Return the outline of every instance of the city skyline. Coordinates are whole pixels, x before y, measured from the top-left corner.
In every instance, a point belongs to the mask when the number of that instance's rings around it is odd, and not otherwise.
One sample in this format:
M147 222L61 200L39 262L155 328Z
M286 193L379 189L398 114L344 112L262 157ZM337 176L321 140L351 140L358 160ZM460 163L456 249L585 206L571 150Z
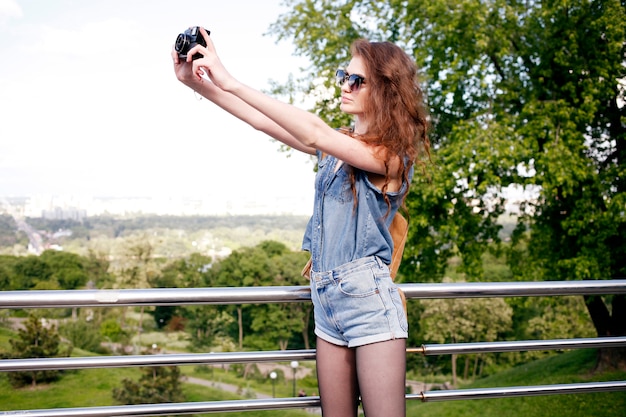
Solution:
M310 215L312 198L286 195L279 196L269 195L261 199L254 198L231 200L223 200L218 198L156 197L109 197L60 195L56 196L48 195L36 195L27 197L0 197L0 214L4 213L19 218L27 217L36 218L83 220L89 216L110 215L157 215L180 216L267 215L286 215L305 216Z

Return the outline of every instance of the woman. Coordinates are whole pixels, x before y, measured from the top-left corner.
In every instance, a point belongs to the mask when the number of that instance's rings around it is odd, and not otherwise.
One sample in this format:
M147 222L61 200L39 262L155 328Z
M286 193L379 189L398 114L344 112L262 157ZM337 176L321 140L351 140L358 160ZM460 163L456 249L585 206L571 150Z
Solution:
M421 91L417 82L415 64L399 47L389 43L371 43L365 40L356 41L351 48L352 58L346 69L337 71L337 80L341 87L341 110L353 116L354 128L335 130L315 115L274 99L239 82L224 68L206 31L200 29L208 46L197 45L190 50L184 62L172 51L177 78L193 90L255 128L300 151L318 156L319 168L316 180L315 208L304 238L303 248L311 253L311 285L316 327L317 372L323 416L357 416L359 396L367 417L405 416L405 356L408 327L400 296L390 277L389 270L393 248L389 225L408 192L414 165L421 151L428 153L427 120ZM198 53L203 57L195 60L190 57Z

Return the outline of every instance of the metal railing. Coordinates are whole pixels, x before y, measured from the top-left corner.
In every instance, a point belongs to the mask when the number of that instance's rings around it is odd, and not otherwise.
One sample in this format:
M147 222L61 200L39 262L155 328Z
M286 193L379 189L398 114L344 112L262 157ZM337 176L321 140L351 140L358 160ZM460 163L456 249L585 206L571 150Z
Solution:
M281 287L113 290L39 291L0 291L0 309L28 308L105 307L116 306L218 304L277 303L310 301L309 286ZM121 367L274 362L315 360L315 350L304 350L187 354L113 356L0 360L0 372ZM547 296L626 294L626 280L607 280L603 281L564 281L495 283L399 284L409 299ZM120 416L146 416L194 414L220 412L311 408L320 407L319 397L277 398L269 399L160 404L33 410L0 411L0 415L24 415L42 417L78 416L91 417ZM408 348L407 352L428 355L463 354L562 349L603 348L626 348L626 337L467 343L436 345L423 345L417 348ZM440 401L601 392L626 391L626 380L588 383L435 391L428 391L406 395L407 400Z

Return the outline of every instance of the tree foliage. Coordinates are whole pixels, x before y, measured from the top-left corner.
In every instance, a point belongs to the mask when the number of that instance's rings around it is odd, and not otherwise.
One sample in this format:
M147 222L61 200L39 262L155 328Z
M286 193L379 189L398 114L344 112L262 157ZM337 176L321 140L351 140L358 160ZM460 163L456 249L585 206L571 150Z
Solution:
M425 300L421 301L424 307L421 316L421 327L425 341L440 343L464 343L486 341L495 341L500 336L511 329L513 309L501 298L482 298L480 299L447 299ZM453 384L456 384L457 377L456 360L456 355L451 355Z
M82 287L88 282L88 276L85 265L85 258L73 253L49 250L41 254L40 259L49 266L52 272L50 279L53 279L59 283L60 288L70 290Z
M329 74L348 59L348 45L358 37L396 42L416 58L432 115L435 164L414 182L408 201L411 220L410 235L401 272L406 279L424 281L441 280L451 255L461 256L460 270L469 281L483 278L481 256L493 242L499 242L499 218L506 209L506 192L525 191L524 200L517 208L518 226L508 258L518 278L538 280L611 279L626 277L626 141L624 94L626 74L626 3L618 0L531 1L489 0L470 1L456 0L411 0L380 2L357 0L291 1L291 10L278 19L269 32L294 42L297 54L310 58L309 81ZM626 334L626 297L620 295L608 298L588 297L588 309L599 336ZM319 99L313 109L331 122L336 121L337 99Z
M84 287L90 281L95 282L104 282L108 280L107 265L106 260L98 258L92 253L87 257L68 252L64 252L52 250L46 250L39 256L32 255L20 257L4 255L0 257L0 289L9 290L54 289L70 290Z
M162 268L158 274L150 278L150 286L158 288L195 288L208 286L208 274L213 264L213 258L197 253L192 253L188 257L174 260ZM197 346L204 346L212 341L214 336L207 333L207 327L203 322L204 314L197 314L201 311L205 310L205 306L190 306L186 307L176 306L157 306L153 313L156 324L159 328L163 328L169 324L172 318L186 316L191 322L186 323L192 327L192 343ZM213 310L214 307L207 307Z
M39 257L32 255L20 258L19 258L13 267L14 271L12 285L12 289L23 290L33 289L38 283L43 283L48 282L53 272L48 264Z
M39 358L47 358L59 356L60 338L54 325L44 325L43 320L37 316L31 315L24 323L24 328L18 330L18 339L13 339L9 340L11 347L10 357L16 359ZM53 370L35 370L37 371L12 372L8 373L9 381L13 387L21 387L28 385L35 387L38 383L42 383L56 381L60 376L59 371Z
M286 349L290 343L309 348L309 335L311 331L311 306L307 303L285 303L252 305L248 304L230 305L196 305L171 307L157 307L154 312L156 321L164 320L162 327L175 318L177 323L184 321L185 329L189 332L193 348L201 350L215 347L214 343L231 338L238 345L239 349L247 348L262 349ZM300 275L308 255L303 252L292 252L282 242L264 241L253 247L244 247L233 252L226 258L219 260L195 253L185 258L172 261L160 271L150 283L157 287L199 288L204 287L243 287L279 285L301 285L305 282Z
M122 382L122 387L113 388L113 398L121 404L135 405L141 404L171 403L184 401L184 396L180 379L180 369L175 366L166 366L162 367L146 367L142 368L142 375L137 382L126 377Z
M234 252L227 258L215 265L214 273L216 285L244 287L251 286L286 285L295 285L296 281L300 276L301 270L307 259L304 253L292 253L284 244L273 241L265 241L252 248L243 248ZM239 341L239 347L242 348L246 337L249 345L258 348L265 348L269 346L285 348L295 333L308 335L307 307L289 303L284 305L237 305L226 308L234 315L237 325L237 335L235 339ZM259 339L258 332L263 328L263 337ZM309 340L304 335L305 345ZM274 320L284 320L278 323Z
M95 352L102 352L101 344L103 337L99 328L91 321L81 319L68 322L60 326L59 333L70 342L72 346L88 351Z

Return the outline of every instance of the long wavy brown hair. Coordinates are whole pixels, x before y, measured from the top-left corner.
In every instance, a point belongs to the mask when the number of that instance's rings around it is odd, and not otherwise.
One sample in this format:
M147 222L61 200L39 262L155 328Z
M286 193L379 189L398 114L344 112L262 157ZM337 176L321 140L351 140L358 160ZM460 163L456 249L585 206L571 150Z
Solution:
M368 131L363 135L355 136L360 140L377 147L381 150L377 156L385 162L386 170L384 186L382 190L389 207L391 207L386 192L390 180L389 161L396 156L409 163L400 165L397 175L407 184L409 171L412 166L430 157L430 144L427 133L429 125L423 92L419 84L416 64L400 47L389 42L370 42L364 38L354 42L351 47L352 56L358 56L363 60L367 73L366 80L369 96L364 105L364 114L368 122ZM354 170L352 170L351 178L353 193L357 193L354 186ZM403 197L403 202L408 192L408 186Z

